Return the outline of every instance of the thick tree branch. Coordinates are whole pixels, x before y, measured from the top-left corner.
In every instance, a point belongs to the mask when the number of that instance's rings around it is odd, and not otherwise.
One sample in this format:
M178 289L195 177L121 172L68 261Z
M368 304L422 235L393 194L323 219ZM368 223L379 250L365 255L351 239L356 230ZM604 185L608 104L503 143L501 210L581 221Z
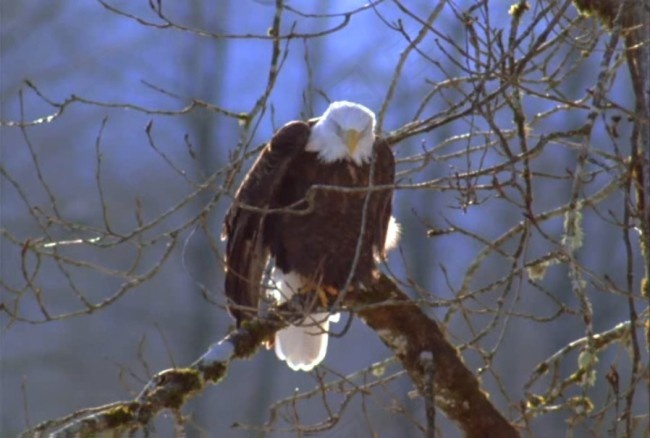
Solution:
M358 314L365 323L375 331L401 362L421 394L427 394L427 362L433 357L435 392L435 404L470 437L515 437L519 435L515 428L497 411L480 388L478 380L465 365L456 348L448 342L438 324L432 320L387 276L382 275L373 287L351 298L356 304L361 306Z
M401 291L391 279L383 274L370 288L346 295L345 307L358 314L365 323L374 330L399 359L423 397L435 395L435 404L470 437L492 436L507 437L519 436L516 430L496 409L481 390L477 379L464 364L456 348L448 342L436 322L427 317L420 307ZM81 411L62 418L45 422L24 433L23 436L33 436L52 431L54 437L66 437L110 431L125 431L145 428L156 415L165 409L178 411L186 401L203 391L210 384L218 384L223 380L232 361L250 357L263 345L273 339L275 332L286 326L286 318L278 314L285 312L280 312L245 323L243 327L212 346L202 357L189 367L164 370L154 376L135 399ZM429 388L432 375L435 386L434 392ZM291 301L283 307L297 304Z

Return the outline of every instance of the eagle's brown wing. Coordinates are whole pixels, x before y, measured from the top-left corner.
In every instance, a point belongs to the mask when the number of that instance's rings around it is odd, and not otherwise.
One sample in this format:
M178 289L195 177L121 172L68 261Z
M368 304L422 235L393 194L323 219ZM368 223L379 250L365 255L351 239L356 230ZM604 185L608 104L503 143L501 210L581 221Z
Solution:
M392 190L383 190L376 193L379 199L378 208L377 226L373 238L373 246L377 252L377 255L381 258L385 257L385 249L386 237L392 212ZM376 157L373 181L374 185L390 185L394 184L395 178L395 162L393 154L388 144L383 139L378 138L375 143L374 147L376 152Z
M273 200L282 184L287 170L293 158L305 149L310 133L309 124L302 122L290 122L277 131L271 140L262 151L237 191L234 201L226 215L222 237L227 239L226 250L226 268L225 293L228 299L228 307L238 326L245 320L254 317L257 313L262 277L269 255L269 241L273 238L264 234L270 231L266 224L266 215L258 211L252 211L245 207L266 208L273 204Z

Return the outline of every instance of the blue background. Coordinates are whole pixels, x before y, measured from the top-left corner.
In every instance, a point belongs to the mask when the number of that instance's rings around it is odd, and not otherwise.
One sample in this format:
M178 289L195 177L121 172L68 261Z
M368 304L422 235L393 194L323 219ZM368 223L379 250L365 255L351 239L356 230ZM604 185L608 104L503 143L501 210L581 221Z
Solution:
M115 229L125 234L136 227L136 201L141 203L144 220L151 220L185 199L194 189L150 146L145 127L150 123L155 146L196 184L224 167L240 139L241 127L236 119L200 107L182 114L160 115L161 110L177 113L195 98L235 113L250 111L266 88L273 41L261 38L215 38L190 32L146 26L107 10L99 2L44 1L2 1L1 60L2 121L38 120L57 111L24 83L28 78L49 100L60 103L73 95L114 106L73 102L54 120L21 129L5 125L0 136L2 165L23 189L32 204L51 212L51 201L38 176L28 145L38 157L42 177L55 197L58 210L66 220L90 227L103 227L104 221L97 183L97 141L101 150L101 178L108 218ZM226 333L231 321L222 307L222 269L201 228L189 227L157 275L95 313L39 324L11 321L2 313L2 375L1 436L13 436L27 425L87 407L135 396L150 374L170 366L188 364ZM439 145L441 155L486 143L479 133L466 140L449 141L456 135L490 129L477 114L401 142L395 149L405 188L395 193L395 214L402 225L402 242L385 267L404 282L405 291L429 301L453 299L472 260L484 245L458 233L427 239L428 227L448 228L452 222L491 241L522 220L522 211L490 193L478 192L481 203L464 208L455 191L414 189L410 184L453 175L504 161L498 153L434 160L418 172L407 158ZM400 21L410 38L415 38L421 26L390 1L354 14L343 29L318 38L282 40L282 66L265 111L255 119L250 146L262 144L286 121L320 115L330 100L353 100L379 111L386 97L399 57L408 45L403 35L386 25ZM276 400L317 386L315 375L292 372L268 350L246 362L234 363L225 382L207 390L187 405L190 434L250 436L251 432L230 427L233 422L260 424L266 420L268 406ZM536 364L585 332L580 316L566 313L548 323L514 316L498 322L488 335L462 352L471 370L485 365L475 346L498 349L491 366L480 375L492 401L507 415L517 417L515 404L526 397L521 389ZM391 131L414 119L431 116L464 99L452 86L447 93L435 95L418 115L418 108L434 83L465 74L442 53L441 47L453 52L450 41L470 51L465 27L448 5L434 23L438 35L429 34L405 63L381 131ZM409 397L413 385L402 375L364 397L358 394L335 429L325 436L368 436L368 422L383 436L420 434L412 421L423 421L422 399ZM266 35L275 14L274 1L207 1L163 2L164 12L178 23L217 34ZM569 101L583 98L595 83L606 35L581 59L579 30L596 33L595 23L588 22L565 36L551 35L566 40L548 65L570 73L555 90ZM590 211L584 217L585 242L577 257L589 270L623 281L625 257L619 229ZM333 339L324 365L346 375L391 355L371 331L355 321L345 337ZM307 17L285 10L281 32L315 33L338 26L345 18L336 14L364 5L357 1L291 2L301 12L322 15ZM82 308L67 278L51 259L46 259L36 278L48 310L55 316ZM44 237L15 187L1 179L2 226L20 241ZM62 249L62 254L123 271L136 259L136 246L129 243L103 249L73 245ZM96 303L114 294L126 279L80 267L70 267L74 283L87 299ZM627 300L589 285L597 332L628 318ZM524 280L505 295L506 307L513 312L549 316L557 307ZM20 245L0 240L3 303L13 302L16 296L6 285L22 285ZM536 214L568 203L572 181L540 178L534 185ZM559 174L576 166L576 146L551 144L533 161L534 171ZM196 216L224 182L223 176L147 234L150 238ZM455 313L447 326L452 343L462 345L490 322L490 314L470 313L465 318ZM569 308L578 309L565 264L551 266L542 285ZM535 135L579 127L586 120L587 106L546 117L532 126ZM562 215L541 225L556 243L534 234L527 245L525 260L531 260L557 248L563 232ZM476 289L508 273L512 265L509 259L492 255L484 262L471 285ZM607 97L630 108L632 97L626 71L619 69ZM600 358L599 382L592 396L602 402L608 393L602 372L627 352L616 347ZM536 419L534 430L553 434L565 430L566 410ZM115 1L110 5L155 23L160 23L144 1ZM228 199L224 197L204 219L216 243ZM19 313L28 319L43 320L33 293L26 291L19 301ZM490 9L491 25L507 34L511 22L504 2ZM523 98L528 119L557 105L531 94ZM301 405L302 421L315 422L325 418L318 397ZM140 273L155 265L164 249L164 238L144 251ZM51 239L64 240L92 236L52 224ZM593 148L611 152L612 148L599 121L592 136ZM483 295L468 307L478 310L494 306L502 291ZM407 7L424 20L433 10L432 2L411 1ZM621 212L622 196L608 197L600 210ZM589 195L611 180L611 174L600 175L584 189ZM503 130L513 129L512 115L503 110L495 119ZM171 426L170 417L155 422L160 434ZM566 375L575 370L575 356L561 368ZM433 306L425 310L442 319L446 309ZM538 35L547 23L543 19L534 30ZM443 417L438 416L442 430L450 430ZM637 247L635 273L641 273ZM516 239L504 246L512 254ZM470 2L455 2L461 12ZM402 404L409 414L394 412ZM570 8L566 19L576 18Z

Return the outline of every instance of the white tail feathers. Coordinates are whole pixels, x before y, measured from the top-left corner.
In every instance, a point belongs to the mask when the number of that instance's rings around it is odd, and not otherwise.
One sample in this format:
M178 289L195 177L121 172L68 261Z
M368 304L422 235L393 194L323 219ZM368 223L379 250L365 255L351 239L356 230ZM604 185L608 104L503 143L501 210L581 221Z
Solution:
M331 322L338 322L340 314L319 313L306 316L300 325L292 325L277 332L275 338L275 352L279 359L286 361L288 366L295 371L310 371L324 359L327 351L329 335L328 333ZM272 276L276 284L270 294L280 303L287 301L300 288L304 281L300 275L293 273L283 273L278 270L274 270Z
M280 360L285 360L288 366L295 371L310 371L324 359L327 349L329 336L327 332L330 324L329 315L321 313L308 317L302 326L290 326L276 333L275 340L275 350L276 354ZM310 322L307 320L314 320Z

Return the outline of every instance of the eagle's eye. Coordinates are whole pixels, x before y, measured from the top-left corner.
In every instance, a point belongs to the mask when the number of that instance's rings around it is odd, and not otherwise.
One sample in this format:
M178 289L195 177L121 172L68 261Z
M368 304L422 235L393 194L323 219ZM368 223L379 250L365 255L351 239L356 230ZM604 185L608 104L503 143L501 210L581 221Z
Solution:
M332 124L334 125L336 134L340 137L344 136L343 135L343 130L339 124L335 122Z

